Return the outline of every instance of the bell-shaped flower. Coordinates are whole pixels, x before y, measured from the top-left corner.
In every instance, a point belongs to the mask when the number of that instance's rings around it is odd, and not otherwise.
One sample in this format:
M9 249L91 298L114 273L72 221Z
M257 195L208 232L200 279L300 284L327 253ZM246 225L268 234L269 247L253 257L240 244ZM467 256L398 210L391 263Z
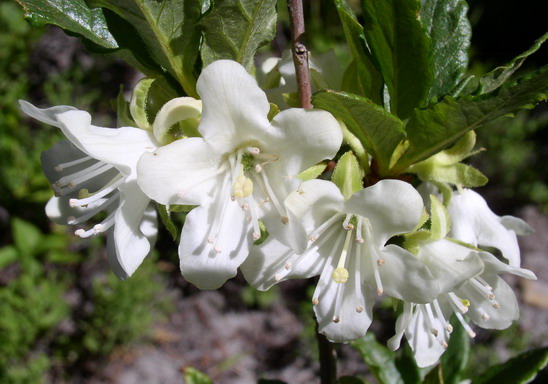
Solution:
M463 315L467 314L477 326L490 329L505 329L519 317L519 308L514 292L503 279L497 276L502 273L509 273L529 279L537 279L531 271L505 264L492 255L486 252L477 252L483 264L483 271L476 276L468 278L453 291L441 293L437 298L430 303L404 303L403 313L399 316L396 322L396 333L388 342L389 349L396 350L399 346L404 333L413 353L418 366L425 367L435 364L448 346L449 339L453 328L449 321L451 315L454 314L471 338L476 335ZM446 256L441 254L440 259Z
M299 231L298 223L293 223L282 201L300 182L296 177L302 171L323 160L335 155L342 141L340 126L332 115L325 111L294 109L284 110L269 121L268 117L270 106L265 94L240 64L227 60L219 60L204 69L197 82L197 91L202 98L203 110L198 130L204 138L193 137L176 141L142 157L138 166L138 181L144 192L159 203L167 205L200 205L188 214L182 231L179 251L182 275L201 289L216 289L236 274L238 268L248 255L251 244L261 236L259 222L261 218L270 233ZM307 243L304 239L299 247L304 248Z
M37 108L25 101L20 101L21 109L28 115L42 122L59 127L69 141L61 142L42 154L42 163L45 174L51 182L56 195L47 203L46 212L50 218L59 223L74 225L83 224L101 211L106 211L108 216L89 230L79 229L74 234L84 238L109 231L108 258L115 273L122 278L130 277L149 252L157 232L155 210L148 205L150 200L141 190L136 181L136 168L139 157L145 152L156 149L157 143L150 132L135 127L125 127L114 129L94 126L88 113L71 107L61 106L44 109Z
M346 342L363 336L371 323L374 302L373 291L380 295L385 292L391 297L414 302L429 302L438 295L438 286L432 275L422 262L409 252L394 244L387 244L388 240L396 235L412 231L418 223L423 210L423 204L420 195L410 184L396 180L383 180L374 185L356 192L346 201L335 183L321 180L311 180L305 182L286 199L286 205L303 224L308 235L308 246L304 252L297 252L274 238L269 238L261 245L254 247L242 270L247 280L257 288L263 290L282 280L321 275L313 297L314 310L318 321L320 331L333 341Z
M448 207L452 227L449 236L463 242L476 246L496 247L508 261L511 266L520 267L520 252L516 234L521 235L531 233L532 229L521 219L511 216L498 216L492 212L481 195L469 189L463 189L462 191L454 193Z

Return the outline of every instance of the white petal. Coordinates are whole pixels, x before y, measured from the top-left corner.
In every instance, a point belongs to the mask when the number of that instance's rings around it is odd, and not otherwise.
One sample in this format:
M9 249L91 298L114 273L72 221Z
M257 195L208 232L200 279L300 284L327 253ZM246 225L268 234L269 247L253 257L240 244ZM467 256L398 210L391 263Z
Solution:
M218 198L212 206L201 206L194 209L187 215L183 229L179 248L180 264L183 277L201 289L217 289L227 280L235 276L238 268L248 256L252 242L251 225L247 223L246 215L236 201L222 201ZM216 215L220 213L223 204L227 204L226 210L216 242L212 243L207 241L211 227Z
M28 102L23 100L18 100L22 111L28 115L44 123L55 126L59 127L59 124L57 120L57 115L69 111L78 109L70 106L57 106L49 108L43 109L38 108Z
M536 275L531 271L526 269L517 267L504 263L499 260L494 256L487 252L480 252L479 254L485 266L484 274L490 274L497 275L503 273L509 273L528 279L533 280L537 279Z
M526 235L534 233L534 229L528 225L525 221L519 218L512 216L507 215L500 217L500 223L507 229L513 231L518 235Z
M362 282L355 278L360 275L355 273L355 258L351 258L349 267L350 277L346 283L337 283L331 278L337 262L336 258L332 258L324 267L319 281L314 293L314 300L318 300L314 308L318 324L318 331L324 334L331 342L347 342L364 336L372 321L372 311L374 300L370 289Z
M141 155L145 152L151 151L155 149L157 145L150 132L136 128L130 127L124 127L115 129L98 127L91 125L91 117L87 112L81 111L70 111L57 115L60 127L67 138L84 152L97 159L113 165L125 176L134 175L137 162Z
M437 279L440 289L440 293L445 293L452 292L468 279L479 274L483 271L483 263L477 252L470 250L470 249L447 240L441 240L425 244L420 247L418 257L428 268Z
M357 192L347 201L345 211L365 217L370 221L374 238L379 246L384 245L389 238L395 235L411 231L417 224L421 216L423 209L423 203L420 194L409 184L405 182L397 180L382 180L372 186Z
M464 242L475 245L494 247L500 250L505 258L509 261L511 265L520 266L520 253L515 232L504 227L499 216L496 215L490 210L485 201L479 194L466 188L461 194L454 194L448 209L451 218L452 226L450 236Z
M163 145L167 144L170 140L169 139L168 132L175 123L191 118L199 118L202 110L202 101L189 97L179 97L171 100L164 104L156 116L153 125L153 132L156 139Z
M144 153L138 164L138 182L143 191L152 199L164 205L177 204L186 205L204 204L212 199L214 191L222 187L222 170L218 165L219 160L205 141L200 138L189 138L176 141L168 145L158 148L154 153Z
M218 60L207 66L202 72L197 82L197 90L203 102L201 122L198 128L207 142L220 154L231 152L243 144L249 142L261 142L264 135L269 129L270 124L267 117L270 107L265 94L258 86L254 78L238 63L228 60Z
M422 368L430 366L436 363L444 352L445 348L443 347L432 333L425 318L425 313L421 310L417 310L416 314L413 317L406 331L406 337L414 353L414 355L417 365ZM438 321L434 319L434 325L441 330L443 327Z
M120 204L115 216L114 233L114 239L117 257L120 265L128 276L131 276L149 253L151 248L151 240L140 230L143 226L146 230L147 234L151 236L155 235L153 230L156 217L145 217L145 211L147 208L150 200L141 190L135 180L123 184L120 188Z
M378 267L384 290L388 295L402 300L417 303L424 303L432 301L439 294L439 288L437 280L433 277L431 273L422 262L409 252L395 245L389 245L379 252L384 260L384 264ZM371 286L375 286L374 279L371 268L367 268L363 270L366 276L366 280Z
M329 112L318 110L289 109L281 112L274 117L272 124L276 137L271 139L268 144L268 151L279 156L279 160L270 164L271 171L286 177L294 177L301 172L321 161L335 156L342 142L342 131L338 122Z
M396 321L395 328L395 335L388 340L387 345L390 350L394 351L400 348L401 340L406 330L413 319L415 307L415 304L408 302L403 302L404 308L402 313L398 317Z

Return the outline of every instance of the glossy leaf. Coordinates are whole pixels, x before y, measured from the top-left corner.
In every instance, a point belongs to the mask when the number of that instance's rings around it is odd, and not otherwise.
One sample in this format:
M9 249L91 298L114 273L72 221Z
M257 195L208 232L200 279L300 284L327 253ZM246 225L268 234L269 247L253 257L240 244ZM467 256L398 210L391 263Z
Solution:
M490 367L487 371L478 377L472 380L472 384L523 384L531 382L535 378L539 371L543 369L548 363L548 347L541 348L525 352L511 359L505 363Z
M325 90L314 94L312 102L318 108L325 109L344 122L350 132L358 138L368 152L375 158L381 175L387 171L390 163L390 159L395 148L404 137L403 124L399 119L371 101L367 99L354 95L348 93Z
M36 27L42 27L47 24L59 26L65 30L78 35L86 39L100 47L108 50L117 49L119 46L109 30L104 16L102 10L98 9L90 9L84 0L20 0L19 2L24 8L26 20Z
M421 15L420 19L432 41L431 59L434 76L432 86L428 94L428 100L434 97L439 99L448 94L460 83L468 66L468 48L470 47L471 27L467 17L468 5L464 0L422 0Z
M402 119L407 118L415 107L424 107L433 76L430 59L431 41L419 19L420 5L420 0L368 0L362 2L365 35L372 54L374 63L382 74L390 95L390 103L391 111Z
M369 50L366 45L363 28L359 23L353 11L348 4L346 0L335 0L335 4L342 24L345 37L353 60L345 72L343 79L343 90L358 94L367 97L377 104L382 105L383 82L382 77L373 64Z
M474 97L466 97L458 99L447 97L441 102L422 110L415 110L411 116L405 128L409 142L409 149L400 159L394 168L394 172L402 172L414 163L425 159L450 145L467 132L477 128L489 121L501 116L513 114L521 109L532 108L539 102L548 98L548 65L515 83L498 89L488 94Z
M89 0L90 4L97 7L103 7L111 10L131 24L137 31L152 58L179 82L187 95L196 97L194 67L197 59L200 36L200 30L196 26L198 20L201 16L201 5L199 0L165 0L160 2L153 0L127 0L122 2L113 0Z
M399 372L396 367L394 360L394 354L387 349L387 348L376 341L373 333L369 332L362 338L351 342L350 345L359 352L363 359L377 379L382 384L402 384L404 383Z
M212 3L212 7L205 15L201 23L204 28L204 41L201 52L202 60L205 66L216 60L223 59L231 59L240 63L250 72L252 68L255 53L259 47L271 41L275 36L276 13L276 0L220 0Z

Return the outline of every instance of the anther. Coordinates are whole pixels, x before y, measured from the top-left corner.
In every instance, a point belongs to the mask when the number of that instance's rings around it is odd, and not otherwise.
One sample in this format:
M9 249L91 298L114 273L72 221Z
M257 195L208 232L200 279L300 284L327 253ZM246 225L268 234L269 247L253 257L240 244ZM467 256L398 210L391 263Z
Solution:
M256 164L254 168L256 173L258 173L262 172L262 166L260 164Z
M260 154L260 149L256 147L248 147L247 149L250 154L252 155L256 155Z
M363 307L359 305L357 306L356 307L356 311L357 313L361 313L363 311Z
M290 270L291 270L293 266L292 263L288 262L286 262L284 266L285 269L289 271Z
M379 266L383 266L385 264L385 260L383 258L379 258L377 261L377 265Z
M281 219L281 223L283 224L287 224L289 222L289 218L286 216L282 216Z
M338 316L334 316L332 320L333 320L334 323L339 323L340 321L340 317Z
M221 254L222 250L220 246L215 246L214 249L215 253L219 254L220 252Z
M316 297L312 299L312 304L314 305L318 305L319 303L319 299Z
M254 240L258 240L261 236L261 234L257 232L254 232L253 234L253 238Z
M376 291L377 295L380 296L382 295L384 291L383 290L382 288L377 288Z

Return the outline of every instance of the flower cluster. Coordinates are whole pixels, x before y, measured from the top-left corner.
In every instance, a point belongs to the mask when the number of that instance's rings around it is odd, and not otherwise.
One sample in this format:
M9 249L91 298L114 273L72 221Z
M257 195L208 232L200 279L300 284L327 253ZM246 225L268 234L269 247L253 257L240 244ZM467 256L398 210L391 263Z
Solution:
M499 275L505 272L534 280L534 273L521 268L516 235L531 231L525 222L513 217L494 215L478 193L450 182L440 182L439 154L408 169L416 175L417 185L398 179L362 182L357 161L339 162L332 181L323 161L342 159L338 155L343 139L343 127L327 111L292 108L279 111L244 68L233 61L219 60L205 68L196 82L200 100L184 97L171 100L162 107L151 124L139 118L139 111L132 108L133 125L114 129L94 126L88 113L64 106L40 109L21 101L23 112L41 121L59 127L68 139L43 154L43 168L55 192L45 211L55 221L79 227L104 210L107 216L91 228L80 228L74 233L83 238L107 232L109 257L113 270L123 279L131 275L151 250L157 230L155 203L172 210L179 206L193 206L182 228L179 250L181 272L186 279L202 289L217 289L241 269L248 282L262 291L286 279L320 276L312 300L320 331L331 341L346 342L364 336L372 321L375 295L385 295L401 302L395 335L388 343L395 350L405 334L420 367L434 364L447 347L452 328L450 318L453 314L472 337L474 333L469 322L484 328L506 329L518 316L518 306L513 291ZM174 126L196 123L192 134L172 135ZM442 165L449 169L464 157ZM507 263L485 249L496 250Z

